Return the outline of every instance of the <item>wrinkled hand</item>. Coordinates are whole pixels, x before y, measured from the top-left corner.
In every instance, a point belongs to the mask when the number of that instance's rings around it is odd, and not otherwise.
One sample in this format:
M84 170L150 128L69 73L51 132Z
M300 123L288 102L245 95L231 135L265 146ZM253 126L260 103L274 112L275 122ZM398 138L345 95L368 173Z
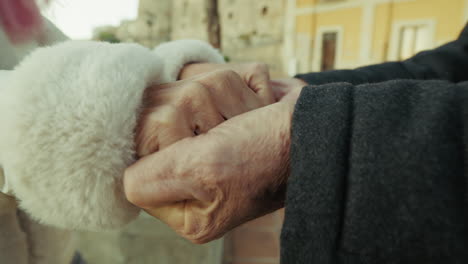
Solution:
M269 83L270 79L269 69L267 65L263 63L245 63L241 64L235 63L222 64L204 63L193 63L185 66L180 73L179 79L186 79L204 73L220 70L230 70L234 71L241 76L241 77L252 90L260 97L262 102L266 105L276 102L274 95Z
M197 76L189 79L167 84L153 86L146 89L144 95L143 106L136 132L137 156L142 157L162 149L181 139L205 133L222 122L235 116L266 105L261 97L250 89L238 74L230 70L220 70Z
M195 243L204 243L220 237L231 229L247 221L273 211L283 206L286 180L289 174L289 152L291 119L294 103L279 102L235 117L201 135L184 139L160 151L142 159L127 169L124 179L126 197L133 203L167 224L183 237Z
M286 96L292 91L300 89L307 85L307 83L300 79L296 78L287 78L283 79L279 79L271 80L270 82L270 86L274 94L276 100L279 101L284 97Z

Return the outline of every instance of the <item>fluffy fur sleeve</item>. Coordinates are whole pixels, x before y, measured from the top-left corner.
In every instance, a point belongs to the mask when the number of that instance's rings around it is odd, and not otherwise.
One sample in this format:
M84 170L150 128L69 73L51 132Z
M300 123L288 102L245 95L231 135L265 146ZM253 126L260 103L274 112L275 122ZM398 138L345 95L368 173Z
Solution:
M178 40L161 44L154 49L154 51L159 57L163 59L165 65L164 70L164 82L172 82L177 80L181 70L185 64L198 62L221 63L225 62L224 58L220 52L207 43L199 40L191 40L188 39L184 40Z
M38 49L23 61L2 84L0 91L0 163L8 180L8 187L19 201L19 206L40 222L64 228L98 230L120 227L135 218L140 211L125 199L122 187L123 170L134 161L134 130L144 89L151 83L161 82L163 73L163 61L148 49L132 44L110 44L81 41L70 41L50 47Z

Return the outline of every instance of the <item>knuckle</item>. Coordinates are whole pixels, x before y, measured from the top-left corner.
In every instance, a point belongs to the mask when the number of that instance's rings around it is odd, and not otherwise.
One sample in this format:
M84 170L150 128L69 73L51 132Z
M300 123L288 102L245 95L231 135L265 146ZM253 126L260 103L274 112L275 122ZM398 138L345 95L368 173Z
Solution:
M180 110L176 107L171 105L167 107L165 115L163 115L163 116L160 121L159 120L161 126L166 126L166 127L174 123L178 118L178 114Z
M218 71L213 73L213 74L216 79L223 80L241 80L241 78L238 73L233 70L229 69L223 69Z
M192 82L184 89L183 96L180 97L181 100L195 100L202 96L206 95L208 93L207 88L203 84L198 81L193 81L195 82Z
M201 79L197 80L198 82L206 87L207 92L212 91L223 91L231 87L239 84L239 82L243 82L242 78L238 73L233 70L229 69L222 69L213 72L204 76Z
M198 81L194 81L189 85L184 90L181 96L179 96L175 105L180 111L189 111L195 109L205 101L209 96L209 92L207 87L203 84Z
M230 69L222 69L224 70L220 70L220 74L224 76L235 77L239 76L238 75L234 70Z
M170 125L175 123L175 122L178 118L178 110L177 106L172 105L168 105L157 109L148 117L148 121L152 124L149 125L153 128L146 130L149 132L153 134L154 130L163 129L169 127Z
M146 156L159 150L162 136L171 132L177 125L181 123L181 112L183 110L173 105L165 105L165 106L152 109L150 114L148 112L142 120L141 118L135 134L136 152L139 157Z

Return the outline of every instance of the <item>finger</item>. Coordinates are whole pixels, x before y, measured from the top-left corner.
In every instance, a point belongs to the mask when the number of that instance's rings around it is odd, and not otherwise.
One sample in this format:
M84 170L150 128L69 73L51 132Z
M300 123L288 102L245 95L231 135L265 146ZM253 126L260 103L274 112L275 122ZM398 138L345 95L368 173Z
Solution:
M194 205L195 201L184 201L169 205L145 210L149 214L165 223L177 233L183 237L195 243L200 244L208 242L221 236L223 234L217 234L219 231L213 225L212 219L206 216L205 209L199 211L197 206Z
M181 201L168 205L155 208L145 209L147 213L160 220L166 224L178 233L182 233L185 225L185 207L186 201Z
M237 86L240 88L241 92L241 97L239 98L240 102L238 103L243 103L247 106L247 111L244 112L246 112L259 108L265 105L264 103L258 94L248 86L248 84L243 81L240 77L241 76L236 76L236 83L239 79L242 82Z
M128 168L124 174L124 189L128 200L138 206L145 209L158 207L186 200L195 200L208 202L213 200L214 193L208 187L201 184L197 177L204 174L203 170L197 162L200 162L199 155L203 155L201 150L208 145L204 137L193 137L184 139L175 143L163 150L147 156L139 160Z
M195 134L197 135L208 132L210 130L225 121L221 111L217 107L210 93L204 89L206 93L201 96L199 100L191 100L192 106L191 104L193 115L193 119L195 126L193 129Z
M275 96L277 100L281 100L290 93L294 90L302 88L307 85L307 83L299 79L293 78L286 78L284 79L270 80L270 84L273 90Z
M138 161L126 170L124 176L124 189L128 200L137 206L143 208L152 208L169 204L193 198L190 192L180 184L176 177L173 177L174 164L178 164L169 156L162 156L161 152L157 152L143 158ZM183 185L188 186L190 181Z
M213 99L213 101L222 116L228 119L254 109L261 107L262 103L257 95L250 89L242 78L238 74L231 70L220 70L204 75L197 80L198 82L207 88Z
M197 82L192 82L186 84L180 95L176 104L179 107L185 108L188 113L189 111L189 118L192 125L191 129L195 135L205 133L225 120L220 110L214 101L216 100L206 86Z
M199 194L203 188L197 188L198 183L191 178L187 176L192 174L193 169L190 165L192 160L193 153L186 151L191 147L187 144L182 144L184 140L174 144L162 151L151 154L139 160L128 168L126 170L124 174L124 189L128 200L139 207L144 208L153 208L170 204L177 202L198 198L203 199L203 195Z
M279 80L270 80L269 84L272 89L274 96L277 101L281 99L283 97L289 92L290 88L289 88L285 85L281 79Z
M200 75L218 69L218 68L223 66L223 64L209 63L191 63L186 65L185 65L180 72L179 79L182 80L192 78L198 75Z
M268 82L265 82L257 85L256 86L258 89L257 95L261 98L260 99L264 105L264 106L272 104L276 102L274 93L270 86Z
M261 102L265 105L271 104L275 102L275 97L272 89L269 82L270 78L269 71L267 65L260 68L254 69L253 74L249 75L246 81L248 85L260 98Z
M173 106L169 105L165 105L167 106L155 107L145 111L140 119L136 134L137 152L138 157L142 157L163 149L172 144L184 138L193 136L194 135L186 116L187 113L180 111Z

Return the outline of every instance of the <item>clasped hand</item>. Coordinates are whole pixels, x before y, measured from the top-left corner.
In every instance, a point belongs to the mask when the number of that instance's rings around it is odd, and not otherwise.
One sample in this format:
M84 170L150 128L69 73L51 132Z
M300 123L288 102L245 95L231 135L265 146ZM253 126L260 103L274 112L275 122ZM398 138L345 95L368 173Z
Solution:
M247 221L283 207L286 180L289 173L289 139L291 118L295 100L288 99L275 103L277 94L272 90L267 67L261 64L229 65L198 64L187 66L181 74L182 81L150 87L146 90L139 125L136 132L137 155L141 158L127 170L124 179L125 193L129 201L166 223L180 235L195 243L206 243L221 236L231 229ZM287 93L284 88L288 82L280 81L275 83L283 95ZM298 98L297 88L288 95L283 98Z

